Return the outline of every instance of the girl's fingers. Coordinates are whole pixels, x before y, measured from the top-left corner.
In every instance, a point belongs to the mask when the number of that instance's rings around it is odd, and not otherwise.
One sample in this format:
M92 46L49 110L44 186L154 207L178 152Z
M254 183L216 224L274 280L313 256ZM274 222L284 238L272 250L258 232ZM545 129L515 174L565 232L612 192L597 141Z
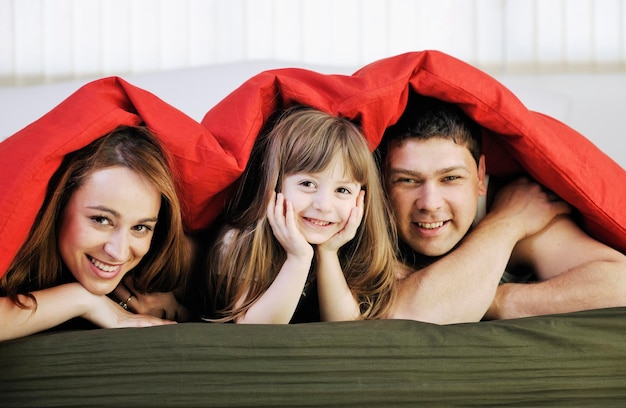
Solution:
M285 224L288 230L293 230L291 229L296 228L295 223L295 218L294 213L293 206L291 202L287 201L285 204L286 209L285 214Z
M268 203L267 208L266 214L271 225L273 226L275 206L276 204L276 193L272 192L271 196Z
M347 224L355 230L360 224L362 220L364 212L364 199L365 191L361 190L357 199L356 207L351 211L349 219Z
M359 225L361 221L364 213L364 208L365 204L364 203L365 191L361 190L357 199L357 207L359 211L358 216L359 214Z

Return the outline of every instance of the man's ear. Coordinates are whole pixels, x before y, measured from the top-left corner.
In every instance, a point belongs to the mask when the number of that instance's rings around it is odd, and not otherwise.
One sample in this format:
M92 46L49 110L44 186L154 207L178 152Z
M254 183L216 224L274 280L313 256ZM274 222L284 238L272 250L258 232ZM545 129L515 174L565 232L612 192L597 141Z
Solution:
M486 164L485 155L481 154L478 164L478 189L479 195L484 196L487 192L487 188L485 183L486 175Z

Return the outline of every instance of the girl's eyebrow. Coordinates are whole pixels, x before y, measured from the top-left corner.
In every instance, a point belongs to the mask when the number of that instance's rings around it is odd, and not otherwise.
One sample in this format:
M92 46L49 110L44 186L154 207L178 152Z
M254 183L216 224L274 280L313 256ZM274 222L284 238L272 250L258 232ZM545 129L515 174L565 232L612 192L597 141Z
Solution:
M109 213L113 216L119 219L120 215L121 214L117 211L104 206L98 205L94 205L96 206L87 206L87 208L100 211ZM158 217L148 217L140 219L136 222L140 223L154 223L158 222Z
M352 180L342 180L338 181L338 184L352 184L356 185L360 184L359 182Z

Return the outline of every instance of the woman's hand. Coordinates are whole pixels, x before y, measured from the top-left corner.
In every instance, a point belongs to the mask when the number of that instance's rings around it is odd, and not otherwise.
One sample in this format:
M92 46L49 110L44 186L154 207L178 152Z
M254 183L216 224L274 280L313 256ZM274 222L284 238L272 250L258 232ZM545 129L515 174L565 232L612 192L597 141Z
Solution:
M127 275L116 288L113 293L115 297L119 300L118 304L123 308L127 310L138 314L154 316L163 319L171 320L179 322L188 321L190 318L190 313L183 305L179 303L174 292L166 292L140 293L134 287L131 275Z
M83 317L100 327L107 328L144 327L156 326L168 324L175 324L176 321L169 320L146 314L137 314L125 309L113 300L104 295L92 295L94 298Z

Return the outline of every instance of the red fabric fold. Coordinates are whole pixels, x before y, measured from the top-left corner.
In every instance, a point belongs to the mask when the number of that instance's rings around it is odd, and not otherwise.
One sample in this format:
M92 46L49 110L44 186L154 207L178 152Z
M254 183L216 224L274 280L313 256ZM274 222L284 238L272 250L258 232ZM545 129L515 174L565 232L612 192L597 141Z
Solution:
M613 181L625 178L624 170L583 136L563 123L542 114L530 111L505 87L491 76L453 57L437 51L425 51L404 54L380 60L368 65L351 75L328 75L297 68L287 68L262 72L246 81L207 113L200 124L152 94L116 77L106 78L87 84L47 114L0 144L0 237L0 274L4 273L11 260L25 239L43 199L48 180L66 153L81 147L120 124L136 124L144 122L154 131L173 157L175 172L179 175L186 227L192 232L209 226L222 209L231 194L230 188L243 171L255 139L267 119L276 109L298 103L352 119L360 124L372 150L377 146L386 127L396 122L404 110L409 90L459 104L471 117L487 129L485 138L488 172L495 175L507 175L523 170L575 206L581 212L583 228L594 237L626 253L626 214L622 203L626 201L626 185Z

